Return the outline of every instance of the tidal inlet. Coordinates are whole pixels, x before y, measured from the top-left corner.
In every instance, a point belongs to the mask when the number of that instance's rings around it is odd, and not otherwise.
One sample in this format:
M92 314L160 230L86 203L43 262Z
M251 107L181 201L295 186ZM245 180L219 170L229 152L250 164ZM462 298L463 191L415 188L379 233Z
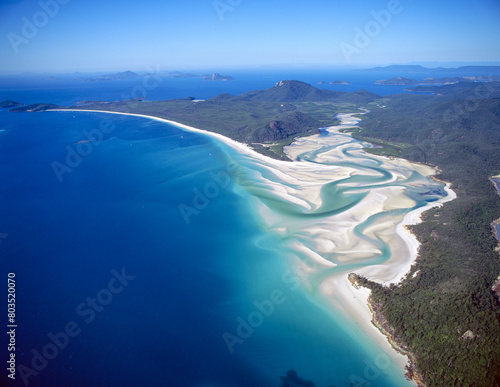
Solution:
M299 292L335 321L354 340L358 340L375 354L374 359L383 355L385 362L389 356L396 373L403 375L403 368L408 362L407 357L393 350L387 339L371 322L372 316L367 304L369 289L353 287L348 278L349 273L355 273L376 282L386 285L397 283L408 273L417 255L418 242L403 226L418 223L422 212L454 198L455 194L446 184L432 179L435 171L432 167L403 160L372 155L362 149L373 145L356 140L343 130L355 128L361 120L356 114L339 114L342 124L322 129L320 134L296 139L285 151L294 162L277 161L256 153L246 146L227 140L219 144L227 153L236 182L235 189L247 198L255 210L260 228L278 237L279 243L278 249L284 263L276 270L281 272L282 286L259 296L267 299L267 304L256 304L264 313L278 310L285 299L282 287ZM225 339L230 351L238 351L244 340L235 333L226 333ZM272 270L267 268L258 273L252 272L251 286L259 287ZM241 336L245 336L253 323L241 318ZM254 316L254 326L263 323ZM264 241L256 241L262 247L266 247ZM292 309L296 310L302 306L298 303ZM367 380L362 377L357 381Z

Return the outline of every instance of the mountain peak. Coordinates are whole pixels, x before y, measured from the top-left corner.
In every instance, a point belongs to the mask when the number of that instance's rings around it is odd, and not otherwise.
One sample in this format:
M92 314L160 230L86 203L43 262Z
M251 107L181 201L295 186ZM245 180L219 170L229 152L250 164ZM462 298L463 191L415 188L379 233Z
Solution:
M248 100L274 102L303 102L326 101L335 101L342 97L346 100L364 103L369 102L379 97L375 94L365 92L357 93L348 93L323 89L319 89L311 85L301 81L293 80L284 80L276 83L276 85L266 90L255 91L244 93L240 97Z

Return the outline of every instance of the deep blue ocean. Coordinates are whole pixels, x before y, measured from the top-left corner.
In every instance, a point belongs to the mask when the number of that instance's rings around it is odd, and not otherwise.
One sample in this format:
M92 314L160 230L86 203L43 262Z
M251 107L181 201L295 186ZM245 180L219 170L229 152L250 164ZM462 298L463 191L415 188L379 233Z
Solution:
M280 240L263 229L247 195L236 183L229 149L215 140L149 119L97 113L69 112L13 113L0 109L0 261L6 299L8 272L16 275L16 381L9 380L2 368L0 385L61 386L172 386L207 387L279 387L281 377L291 370L318 387L376 386L385 387L406 385L400 369L389 367L377 348L363 345L363 338L357 337L330 311L301 290L281 255ZM390 77L386 74L272 71L232 72L236 82L204 82L200 79L165 79L147 94L148 99L156 100L192 96L203 100L224 92L235 94L270 87L281 79L297 79L312 83L345 80L352 82L350 86L321 86L346 91L363 88L383 95L402 91L402 87L375 86L373 80ZM44 80L27 76L0 78L0 100L9 99L25 103L46 102L69 105L82 100L118 100L129 94L142 80L83 83L65 75L59 80ZM3 334L0 351L5 369L8 336ZM7 306L4 302L1 321L7 331ZM89 142L86 133L98 133L97 141Z

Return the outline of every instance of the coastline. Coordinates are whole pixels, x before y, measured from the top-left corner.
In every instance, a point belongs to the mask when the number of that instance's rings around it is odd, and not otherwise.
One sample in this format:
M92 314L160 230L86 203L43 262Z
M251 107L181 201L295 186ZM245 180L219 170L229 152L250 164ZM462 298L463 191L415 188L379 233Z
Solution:
M423 380L423 376L418 369L414 355L410 351L410 349L400 342L394 334L393 328L389 324L379 309L379 307L370 296L367 301L370 310L373 316L371 322L387 339L392 348L397 352L408 358L408 364L403 368L407 371L405 375L406 379L415 383L419 387L427 387ZM357 285L353 282L353 286Z
M497 242L497 246L495 247L495 251L500 254L500 236L498 230L500 226L500 217L499 219L494 220L491 224L492 233ZM493 176L488 179L492 182L498 195L500 195L500 175L496 176ZM496 281L491 288L500 301L500 275ZM494 180L499 180L499 184Z
M422 377L415 368L415 359L412 353L407 349L402 348L393 335L381 324L371 297L371 289L358 285L349 278L352 274L364 276L385 286L397 284L403 280L417 259L420 244L415 236L406 226L421 223L421 214L432 208L439 207L445 203L456 198L456 193L449 187L451 183L447 183L446 191L449 195L439 201L417 209L408 213L396 228L398 234L407 244L411 253L407 261L400 264L398 274L391 279L384 281L377 273L378 266L365 267L352 273L344 272L335 282L339 289L344 289L345 296L344 301L353 305L353 307L348 308L348 312L356 318L366 332L371 334L382 347L390 348L394 353L394 357L402 369L412 374L412 380L417 387L425 387ZM500 291L500 277L498 283Z
M247 145L236 141L220 134L200 129L170 120L154 116L135 113L116 112L110 111L98 110L76 109L48 109L47 112L80 112L103 113L140 117L162 122L181 128L187 131L201 134L215 138L245 154L264 160L267 162L287 163L289 162L277 160L261 154L255 151Z
M396 232L405 242L409 250L409 258L406 263L399 264L400 269L398 274L391 279L385 281L381 281L372 270L377 268L371 265L367 270L356 270L356 273L348 273L347 277L352 298L356 299L359 305L369 312L371 325L384 337L384 343L389 345L395 353L399 355L401 367L406 371L405 377L410 381L416 384L417 387L426 387L422 376L416 367L416 361L414 356L410 350L397 341L396 337L393 335L391 327L385 324L385 318L378 310L371 297L371 289L358 285L352 276L358 276L359 273L371 280L386 286L400 283L410 271L416 261L420 244L417 238L406 226L415 225L422 222L421 216L425 212L431 209L440 207L444 204L457 198L457 194L451 189L451 183L439 179L435 176L440 172L439 167L415 162L410 163L433 168L435 174L428 176L434 181L445 184L446 196L433 203L429 203L425 206L416 209L406 214L403 220L396 226ZM385 158L388 156L383 156L373 155L373 157L380 158ZM500 276L497 283L500 294ZM500 218L497 223L500 224Z
M495 249L496 252L500 253L500 236L498 232L498 228L496 227L500 226L500 218L495 220L491 223L491 224L493 236L494 236L498 243L497 247Z
M373 316L369 303L370 290L366 288L356 289L349 280L347 271L342 271L331 278L327 287L322 286L322 293L327 296L335 292L344 303L341 309L353 318L359 326L383 348L389 351L399 366L404 370L412 356L397 351L385 334L372 323ZM405 215L402 221L397 224L396 233L403 242L409 253L403 258L395 258L382 265L366 266L357 272L376 282L386 285L400 282L406 275L417 258L419 245L417 238L404 226L420 223L423 212L457 198L455 192L450 188L450 184L446 183L447 196L425 206L411 211ZM166 123L187 131L201 134L215 138L241 153L267 165L274 174L287 174L287 181L297 181L304 182L304 175L312 168L301 161L286 162L274 159L256 152L247 145L236 141L220 134L196 128L167 119L141 114L79 109L52 109L46 111L58 111L104 113L125 115L145 118ZM272 181L263 179L265 184L278 196L302 207L309 212L321 206L322 200L316 191L323 182L307 181L307 185L298 190L291 189L279 190ZM326 260L321 259L321 250L317 248L306 248L302 245L296 247L318 264L327 267L337 266ZM341 116L341 124L348 125L357 125L362 119L352 116L359 113L353 113ZM321 164L312 166L316 170L329 169ZM340 178L349 175L339 171ZM401 158L405 164L415 164ZM384 158L383 156L370 155L371 157ZM386 271L388 266L393 270ZM421 168L430 168L428 165Z
M409 212L398 226L397 231L400 236L407 241L407 244L412 247L410 259L406 267L402 268L399 276L394 278L393 280L383 284L396 284L402 281L415 262L418 256L418 251L420 244L415 235L405 226L415 225L421 223L422 221L421 217L423 213L431 209L440 207L444 204L457 198L457 194L451 189L451 183L442 181L441 182L446 184L445 189L447 196L435 202L419 208L413 211Z

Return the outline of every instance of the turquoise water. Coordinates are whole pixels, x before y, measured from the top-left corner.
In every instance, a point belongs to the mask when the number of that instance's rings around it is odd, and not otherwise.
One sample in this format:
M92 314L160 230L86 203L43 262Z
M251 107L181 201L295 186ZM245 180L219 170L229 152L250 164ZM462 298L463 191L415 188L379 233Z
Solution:
M3 125L0 134L2 189L0 230L7 235L2 244L2 272L15 272L18 283L19 352L18 364L31 368L35 350L41 352L50 341L48 334L61 331L68 322L75 322L82 331L37 374L26 379L30 385L55 385L62 380L68 385L257 386L278 386L280 376L292 369L318 386L348 386L351 380L371 379L374 386L401 386L402 375L383 351L363 344L363 337L357 337L335 312L316 300L295 276L279 237L264 230L255 214L250 195L235 183L237 172L225 172L238 156L206 137L182 131L174 127L146 119L87 113L67 113L13 114L1 111ZM111 123L116 128L92 146L87 154L59 179L53 168L53 162L64 163L69 152L85 139L82 133L99 127L102 122ZM114 270L123 270L134 279L101 310L88 322L90 310L86 300L106 289ZM192 205L197 192L209 192L212 198L187 224L179 209L180 204ZM239 328L242 320L251 325L251 329Z
M398 168L359 152L360 143L344 135L338 142L300 155L313 166L294 182L283 180L269 164L239 152L207 136L187 132L167 124L143 118L96 113L52 112L16 115L3 110L0 114L0 260L4 279L10 271L16 273L18 330L17 355L18 385L49 386L133 386L138 385L211 387L280 386L280 378L290 370L319 386L406 386L402 368L393 360L392 351L381 347L341 308L344 302L333 290L330 296L321 289L334 277L357 269L390 261L391 244L373 228L388 218L399 219L411 210L445 196L441 185L406 167L399 177ZM346 241L329 222L361 208L379 189L405 188L398 198L406 197L410 204L365 215L344 234L356 242L375 249L370 256L353 258L340 249ZM310 203L310 209L282 197L270 189L269 181L284 189L300 190L307 178L314 180L323 179L317 188L321 204ZM320 255L336 266L323 266L295 248L297 244L315 250L317 240L330 238L339 248ZM79 330L55 354L50 352L51 338L73 322ZM82 96L72 88L53 102L66 103ZM331 149L343 155L341 160L320 158ZM331 167L355 171L352 175L337 177ZM35 102L31 91L24 91L23 101ZM328 236L311 229L323 225ZM325 141L337 137L324 133ZM44 94L37 89L36 98Z

